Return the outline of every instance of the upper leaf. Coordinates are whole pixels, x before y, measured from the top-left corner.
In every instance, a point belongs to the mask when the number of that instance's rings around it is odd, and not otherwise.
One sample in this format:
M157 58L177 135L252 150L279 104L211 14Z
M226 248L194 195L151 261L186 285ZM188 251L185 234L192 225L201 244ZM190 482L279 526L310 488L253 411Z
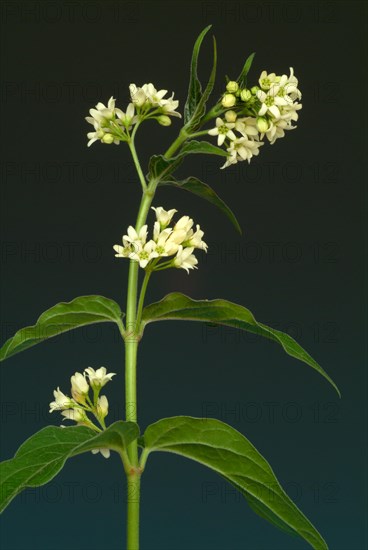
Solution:
M252 504L252 508L264 518L290 533L298 535L304 539L316 550L327 550L326 543L319 533L283 490L268 463L252 444L240 433L228 425L218 420L187 417L183 416L163 419L149 426L141 440L147 454L153 451L162 451L171 452L194 460L210 468L218 473L238 489Z
M171 175L179 166L187 154L211 154L228 157L226 151L208 142L204 141L191 140L184 144L179 153L174 157L168 159L162 155L154 155L150 158L149 165L149 172L146 177L149 179L158 179L159 181L163 181L170 179Z
M47 339L78 327L100 322L116 322L120 330L123 330L122 321L122 313L118 304L112 300L101 296L93 295L91 296L84 296L76 298L70 302L62 302L45 311L39 318L35 325L20 329L13 337L7 340L0 350L0 361L1 361L13 355Z
M255 52L248 57L240 74L237 79L240 88L244 88L246 86L247 80L247 75L250 69L253 62L253 60L255 56Z
M67 459L78 454L98 448L108 448L120 452L125 450L127 446L139 436L139 429L137 423L118 421L108 427L105 431L98 434L93 430L82 426L62 427L48 426L35 434L22 444L13 458L0 463L0 512L4 510L14 497L27 487L35 487L43 485L52 479L63 467Z
M206 200L219 208L228 218L241 235L241 229L237 219L233 212L211 187L197 178L193 177L189 177L181 181L177 180L172 177L172 179L162 181L160 185L169 185L186 190Z
M202 91L201 83L198 78L197 69L198 63L198 59L200 48L204 37L211 27L213 25L209 25L201 32L196 41L193 48L190 71L190 79L187 100L184 109L184 124L186 124L191 118L198 104L201 97Z
M257 321L249 310L244 307L226 300L219 299L211 300L194 300L180 293L171 293L164 297L161 301L151 304L144 309L142 318L143 322L143 326L151 322L171 319L180 320L188 320L201 321L230 326L260 335L279 343L287 353L312 367L330 382L340 396L340 393L336 385L326 372L320 366L292 337L287 334L269 327Z

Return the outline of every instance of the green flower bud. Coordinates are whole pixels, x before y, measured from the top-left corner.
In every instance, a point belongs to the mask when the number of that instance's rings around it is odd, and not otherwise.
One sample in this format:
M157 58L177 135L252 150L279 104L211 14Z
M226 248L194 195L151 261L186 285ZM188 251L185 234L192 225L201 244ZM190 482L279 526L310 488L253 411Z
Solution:
M157 121L158 121L160 125L165 126L170 126L171 124L171 120L169 116L165 115L161 115L157 117Z
M237 117L237 115L235 111L231 110L225 112L225 118L227 122L232 123L236 121Z
M266 118L261 116L262 117L257 117L256 121L257 129L258 129L260 133L264 133L268 131L269 127L269 124Z
M253 86L251 89L251 93L255 95L256 95L257 91L260 89L259 86Z
M102 141L102 142L108 144L112 144L114 140L114 136L110 133L107 133L103 136Z
M236 97L232 94L228 93L230 94L225 94L222 99L222 106L226 108L229 108L234 106L236 102Z
M252 97L252 95L251 91L245 88L246 89L241 90L240 96L241 100L245 102L249 101Z
M233 93L237 92L239 87L237 82L235 81L229 81L227 84L226 89L229 93Z

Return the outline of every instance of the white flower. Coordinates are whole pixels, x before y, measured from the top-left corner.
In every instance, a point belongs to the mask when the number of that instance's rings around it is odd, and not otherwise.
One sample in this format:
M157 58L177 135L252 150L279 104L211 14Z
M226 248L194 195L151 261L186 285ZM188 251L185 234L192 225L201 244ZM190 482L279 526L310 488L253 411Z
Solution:
M273 73L267 74L267 71L263 70L261 74L259 80L259 84L262 89L266 91L270 89L273 83L275 83L277 78L275 73Z
M89 386L84 375L78 372L76 372L71 378L71 392L73 397L76 401L85 402L85 397L88 393L89 390Z
M147 97L143 89L142 88L138 88L135 84L130 84L129 87L131 99L134 105L138 107L142 107L145 103L147 101Z
M109 405L106 396L103 395L98 398L97 405L97 412L99 416L99 417L104 418L107 416L108 412Z
M94 449L90 452L92 452L92 454L96 454L100 452L105 459L106 457L106 459L110 457L110 450L106 448L100 448L98 449Z
M283 119L272 121L270 127L267 132L265 132L266 138L270 141L271 145L275 143L276 140L285 136L285 130L292 130L296 128L296 126L293 126Z
M277 95L277 88L272 88L267 94L262 90L258 90L256 94L258 99L261 103L261 106L258 112L258 116L263 116L268 113L272 115L276 119L280 118L281 114L279 107L284 106L290 104L290 100L286 99L286 97Z
M149 240L143 247L132 252L128 257L133 260L138 261L141 268L145 268L149 262L153 259L158 257L159 255L156 250L156 244L153 240Z
M230 147L226 150L229 152L229 156L226 162L221 168L225 168L240 161L248 160L248 164L251 158L258 155L260 146L264 145L264 142L253 140L243 137L231 142Z
M86 420L86 416L83 410L81 409L69 409L68 410L64 410L61 414L67 419L72 420L78 422L83 422Z
M161 229L165 229L169 224L170 223L173 216L177 211L176 209L172 209L167 211L162 207L151 207L155 212L156 216L156 220L160 223Z
M75 402L67 396L62 392L61 392L59 386L56 391L55 389L53 393L54 395L55 401L51 402L50 404L50 408L49 412L60 411L58 410L66 409L73 406Z
M258 138L259 133L257 127L256 119L253 117L245 117L243 118L238 118L235 124L235 128L243 137L247 137Z
M196 248L201 249L207 252L208 245L202 240L204 233L200 228L200 225L196 224L196 229L195 233L191 228L187 235L185 243L186 246L192 247Z
M164 96L167 94L168 90L161 89L163 90L157 91L157 90L152 83L148 83L143 85L142 88L145 93L148 100L151 104L153 106L162 106L169 100L163 100Z
M169 116L174 116L176 117L181 118L181 114L175 110L178 106L180 101L172 99L174 98L174 92L171 97L165 100L161 100L161 107L163 111L163 112Z
M184 247L180 245L177 253L174 259L174 266L177 268L181 268L186 270L189 275L189 269L196 269L196 265L198 262L197 258L192 254L195 247L182 248Z
M129 128L138 121L138 117L136 116L135 115L135 108L134 103L129 103L127 109L125 113L120 109L116 108L115 111L116 115L121 122L123 123L125 127Z
M171 228L165 228L162 232L160 224L157 220L154 224L153 235L153 239L156 243L156 247L155 251L158 255L163 257L172 255L176 253L178 249L178 245L174 242L168 240L173 231Z
M97 104L95 109L90 109L90 113L92 118L100 124L105 122L114 118L115 104L115 100L112 96L108 102L107 108L103 103L100 102Z
M216 127L208 131L208 134L214 136L218 136L217 144L220 146L224 143L225 139L228 138L231 140L235 140L236 136L232 130L235 127L235 123L231 122L224 122L220 117L216 117Z
M106 369L105 367L101 367L95 371L92 367L88 367L84 371L88 377L91 386L95 388L99 389L106 385L107 382L111 381L112 377L117 373L107 373Z

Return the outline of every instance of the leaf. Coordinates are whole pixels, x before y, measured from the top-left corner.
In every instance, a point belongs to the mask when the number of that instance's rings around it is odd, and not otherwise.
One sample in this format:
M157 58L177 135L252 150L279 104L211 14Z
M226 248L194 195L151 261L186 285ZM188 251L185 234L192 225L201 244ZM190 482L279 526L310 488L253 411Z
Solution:
M161 301L151 304L144 309L142 318L143 326L151 322L171 319L201 321L229 326L244 330L263 336L280 344L287 354L309 365L330 382L340 396L337 386L329 376L309 354L289 335L280 331L273 329L257 321L249 310L242 306L222 299L208 300L194 300L180 293L171 293L164 297Z
M237 79L240 88L244 88L246 85L247 79L247 75L250 69L253 62L253 60L255 56L255 52L248 57L240 74Z
M201 45L205 35L206 35L212 25L209 25L201 32L196 41L193 48L191 63L190 74L190 79L187 100L184 109L184 124L186 124L191 118L194 112L201 97L202 89L201 84L198 78L197 69L198 61L198 57Z
M174 157L168 159L162 155L154 155L150 158L149 165L149 171L147 175L147 179L158 179L159 181L163 181L169 179L171 174L176 170L183 160L188 154L212 154L227 157L228 155L226 151L208 142L204 141L191 140L184 144L179 153Z
M198 103L192 116L184 127L187 133L191 133L199 128L202 120L206 112L206 104L212 92L214 85L216 76L217 60L217 55L216 40L213 36L213 64L209 80L205 89Z
M108 448L120 453L133 441L137 439L139 432L138 424L130 422L117 421L99 434L89 428L81 426L63 427L49 426L36 433L24 442L12 459L0 463L0 512L4 510L14 497L27 487L35 487L43 485L51 480L62 468L68 458L97 448Z
M170 185L190 192L206 200L219 208L228 218L240 234L242 233L240 226L233 212L219 196L215 192L211 187L197 178L193 177L189 177L180 181L173 178L169 180L165 180L161 182L161 185Z
M282 488L268 463L252 444L245 437L232 427L218 420L187 417L183 416L163 419L149 426L142 439L146 455L153 451L171 452L192 459L210 468L221 475L241 492L245 498L250 500L254 511L261 510L261 516L284 530L298 535L308 542L315 550L328 550L327 544L315 528L288 496Z
M6 341L0 350L0 361L35 345L47 339L76 328L94 323L103 322L116 322L120 330L123 330L122 319L123 315L118 304L112 300L101 296L91 295L76 298L70 302L62 302L54 306L46 311L40 316L35 325L20 329L14 336Z

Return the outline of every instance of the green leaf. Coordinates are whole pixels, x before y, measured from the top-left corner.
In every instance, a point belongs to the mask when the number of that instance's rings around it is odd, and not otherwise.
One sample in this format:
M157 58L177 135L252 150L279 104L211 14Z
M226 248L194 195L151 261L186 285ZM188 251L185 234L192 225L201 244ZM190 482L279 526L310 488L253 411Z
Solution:
M154 155L150 158L149 165L149 171L147 175L147 179L156 179L163 181L169 179L171 174L176 170L188 154L211 154L226 157L228 156L227 152L220 148L208 142L204 141L191 140L184 144L179 153L174 157L168 159L162 155Z
M263 336L276 342L281 345L287 354L309 365L330 382L340 397L340 393L335 383L316 361L289 335L280 331L273 329L257 321L249 310L242 306L222 299L208 300L194 300L180 293L171 293L164 297L161 301L151 304L144 309L142 318L143 326L151 322L171 319L200 321L229 326L244 330Z
M133 441L139 437L139 429L137 423L118 421L111 425L103 432L97 434L94 430L83 426L63 427L48 426L35 434L22 444L13 458L0 464L0 511L4 510L14 497L27 487L35 487L43 485L51 480L62 468L68 458L98 448L108 448L120 453Z
M190 192L206 200L219 208L228 218L240 234L242 233L240 226L233 212L219 196L215 192L211 187L197 178L193 177L189 177L180 181L173 178L169 180L165 180L161 182L161 185L170 185Z
M247 80L247 75L250 69L253 62L253 60L255 56L255 52L248 57L240 74L237 79L240 88L244 88L246 86Z
M215 83L217 63L217 55L216 40L213 36L213 64L209 80L205 89L198 103L192 116L184 127L187 133L191 133L199 128L202 120L206 112L206 104L212 92Z
M191 63L190 74L190 79L187 100L184 109L184 124L186 124L191 118L196 108L201 97L202 89L201 84L198 78L197 69L198 61L198 57L201 45L205 35L206 35L212 25L209 25L201 32L196 41L193 48Z
M241 492L245 498L251 502L252 508L264 518L290 533L298 535L308 542L316 550L328 550L327 544L315 528L288 496L282 488L268 463L252 444L245 437L232 427L218 420L187 417L183 416L163 419L149 426L146 431L142 440L146 455L153 451L171 452L191 459L210 468L221 475Z
M93 295L91 296L84 296L76 298L70 302L62 302L54 306L46 311L40 316L35 325L20 329L13 337L6 341L0 350L0 361L35 345L47 339L76 328L95 323L102 322L115 322L123 332L122 317L123 315L118 304L112 300L101 296Z

